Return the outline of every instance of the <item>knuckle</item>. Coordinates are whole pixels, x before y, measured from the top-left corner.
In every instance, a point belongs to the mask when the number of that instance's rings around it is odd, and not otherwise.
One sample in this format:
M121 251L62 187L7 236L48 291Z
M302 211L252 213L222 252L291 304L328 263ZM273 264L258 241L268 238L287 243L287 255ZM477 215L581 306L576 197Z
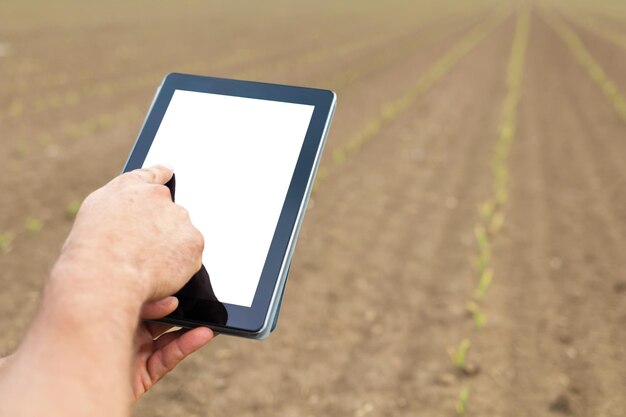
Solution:
M193 259L195 269L198 270L202 267L202 255L204 248L204 239L201 233L197 229L193 228L188 241L188 248L191 260Z
M152 182L153 181L157 178L157 170L154 168L145 168L141 170L141 172L147 180Z
M170 191L167 186L161 185L154 185L152 188L155 195L162 198L164 197L170 199L171 199L171 195Z
M201 269L203 264L202 259L202 253L199 253L195 258L195 268L196 272L200 270Z
M190 219L189 212L187 209L181 206L178 206L178 211L180 214L182 218L186 219Z
M119 182L131 182L135 181L139 179L139 175L135 169L134 171L130 171L123 174L118 177Z
M204 249L205 245L205 241L204 237L201 232L197 229L194 228L195 232L194 233L194 242L201 253Z
M149 182L149 183L154 181L156 174L153 170L145 168L139 168L132 171L126 173L121 176L128 175L129 181Z

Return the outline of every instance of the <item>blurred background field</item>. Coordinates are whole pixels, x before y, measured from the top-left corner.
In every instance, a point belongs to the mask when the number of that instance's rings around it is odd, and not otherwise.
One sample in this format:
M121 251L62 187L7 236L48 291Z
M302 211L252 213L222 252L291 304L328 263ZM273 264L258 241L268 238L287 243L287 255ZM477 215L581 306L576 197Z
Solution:
M136 405L136 416L552 416L626 416L626 36L626 2L617 0L533 1L473 0L266 2L163 1L6 0L0 3L0 244L0 357L15 348L36 308L42 283L57 255L82 198L120 172L157 86L167 72L183 72L334 89L338 95L338 108L296 252L278 330L264 343L221 337L177 368Z

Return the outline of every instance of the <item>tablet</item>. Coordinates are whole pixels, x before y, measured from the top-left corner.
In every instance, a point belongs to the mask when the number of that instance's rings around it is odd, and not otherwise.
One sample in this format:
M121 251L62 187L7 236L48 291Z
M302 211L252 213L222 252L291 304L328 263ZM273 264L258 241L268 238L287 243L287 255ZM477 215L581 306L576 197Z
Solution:
M217 332L259 339L267 337L275 326L297 237L335 107L336 97L333 91L182 74L168 74L159 88L134 146L123 171L166 163L174 168L175 177L168 185L176 202L188 210L192 222L205 238L202 268L177 295L181 304L174 313L159 321L184 327L209 326Z

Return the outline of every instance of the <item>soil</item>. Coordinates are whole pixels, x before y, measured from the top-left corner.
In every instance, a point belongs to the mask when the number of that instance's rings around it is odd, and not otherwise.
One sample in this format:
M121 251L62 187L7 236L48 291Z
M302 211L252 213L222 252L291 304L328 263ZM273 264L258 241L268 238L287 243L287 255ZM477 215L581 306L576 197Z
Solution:
M516 133L508 160L509 193L502 230L492 244L493 282L480 305L488 320L484 328L477 329L466 309L478 280L470 259L477 252L473 229L479 218L478 206L493 194L492 159L507 87L507 69L516 21L511 14L452 68L343 163L337 164L331 156L388 104L402 95L472 28L485 22L495 2L365 2L353 7L328 1L305 7L279 0L273 5L222 5L192 0L184 4L110 1L107 6L82 7L78 0L33 5L15 0L2 4L0 75L1 176L0 235L13 237L0 256L0 356L15 349L36 308L41 287L72 224L68 206L120 172L161 76L174 71L334 88L340 100L322 165L334 167L314 191L298 244L277 331L267 341L257 342L222 336L181 364L136 405L134 416L453 416L461 387L469 387L468 416L623 416L626 408L626 256L626 124L535 7L532 11ZM626 49L569 23L621 93L626 95ZM448 354L465 338L472 341L464 373L456 369ZM616 20L626 21L625 7L610 18L612 28L621 29ZM41 230L25 230L28 217L42 221ZM610 19L599 10L596 19Z

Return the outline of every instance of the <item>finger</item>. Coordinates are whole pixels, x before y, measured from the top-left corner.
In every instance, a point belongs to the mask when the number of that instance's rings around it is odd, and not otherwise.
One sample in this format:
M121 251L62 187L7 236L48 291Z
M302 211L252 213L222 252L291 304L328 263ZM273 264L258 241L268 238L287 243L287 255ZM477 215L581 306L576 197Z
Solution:
M166 316L171 313L177 308L178 304L178 299L174 296L169 296L160 300L152 302L149 302L143 305L141 313L141 318L149 320L152 319L158 319Z
M163 347L154 352L148 360L147 365L147 370L154 384L157 381L170 371L185 358L212 340L214 334L211 329L204 327L199 327L184 332L168 333L157 340L158 343L162 338L165 338L163 343L167 342Z
M131 171L145 182L153 184L159 184L163 185L171 179L173 175L173 169L164 165L157 165L147 168L138 169Z

